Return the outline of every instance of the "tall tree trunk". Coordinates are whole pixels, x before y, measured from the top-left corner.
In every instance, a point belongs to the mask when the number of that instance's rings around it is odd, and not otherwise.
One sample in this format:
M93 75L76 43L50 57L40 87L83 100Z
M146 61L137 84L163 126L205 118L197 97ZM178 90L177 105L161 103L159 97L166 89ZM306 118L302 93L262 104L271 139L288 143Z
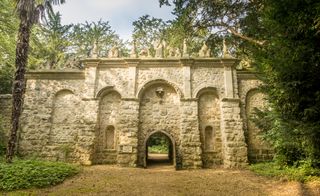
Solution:
M6 162L11 163L14 155L16 144L19 125L19 121L22 110L25 90L26 86L25 75L28 58L29 45L29 41L32 24L32 22L28 21L27 16L25 19L21 19L18 34L18 38L16 48L16 61L15 59L16 66L15 79L14 77L12 93L13 97L12 113L11 120L11 130L9 138L6 157Z

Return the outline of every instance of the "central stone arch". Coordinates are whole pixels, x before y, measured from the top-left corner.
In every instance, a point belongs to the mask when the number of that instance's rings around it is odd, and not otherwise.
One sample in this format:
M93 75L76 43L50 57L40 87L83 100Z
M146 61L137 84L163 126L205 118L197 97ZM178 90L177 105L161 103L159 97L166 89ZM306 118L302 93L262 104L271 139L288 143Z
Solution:
M180 100L182 96L176 88L169 83L162 80L159 80L151 83L152 84L148 83L139 94L139 101L140 105L139 110L139 120L138 143L138 165L142 167L146 167L146 143L149 137L156 132L160 132L166 135L170 139L172 143L175 147L175 151L178 150L180 144L181 122L181 113L180 106L181 102ZM174 163L176 162L173 156ZM174 152L174 157L176 154Z

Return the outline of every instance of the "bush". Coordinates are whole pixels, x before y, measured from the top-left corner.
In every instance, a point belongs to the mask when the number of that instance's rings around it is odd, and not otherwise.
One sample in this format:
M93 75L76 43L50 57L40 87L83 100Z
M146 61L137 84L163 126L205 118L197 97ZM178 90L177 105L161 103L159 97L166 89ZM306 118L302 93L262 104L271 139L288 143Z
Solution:
M54 162L35 160L15 160L12 164L8 164L0 160L0 190L9 191L18 189L33 188L40 188L58 184L64 181L68 177L75 175L79 172L79 168L73 165L65 163L59 162Z
M148 146L148 152L151 153L168 153L168 147L165 145L155 145L153 146Z
M320 169L316 169L311 166L311 162L307 162L300 163L300 165L298 166L282 166L278 164L275 162L269 162L254 164L250 165L249 169L260 175L266 176L269 177L275 177L283 179L292 180L296 180L302 182L308 181L314 178L319 178L320 174Z

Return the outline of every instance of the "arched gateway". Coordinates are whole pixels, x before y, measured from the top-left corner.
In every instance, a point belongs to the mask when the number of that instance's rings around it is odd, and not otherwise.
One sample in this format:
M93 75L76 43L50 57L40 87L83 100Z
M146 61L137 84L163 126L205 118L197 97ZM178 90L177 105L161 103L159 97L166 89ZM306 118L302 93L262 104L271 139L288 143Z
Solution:
M169 150L168 157L177 168L188 169L223 165L227 167L240 167L246 165L248 160L247 147L245 137L248 115L246 108L255 108L259 101L250 101L246 107L247 92L257 87L260 83L256 78L253 73L235 70L236 59L222 58L181 58L177 57L163 58L129 58L87 59L83 61L84 69L80 71L33 71L28 73L24 108L22 118L18 150L20 154L37 154L42 157L55 160L61 159L86 164L113 164L132 167L148 167L148 141L158 133L165 135L169 142ZM67 100L62 107L58 107L61 99L55 93L60 91L64 92L61 100ZM256 146L255 151L266 149L259 145L251 144L258 140L251 139L250 146Z
M150 155L148 151L148 147L151 145L150 142L152 139L152 137L156 135L161 138L161 136L166 140L167 144L167 151L166 156L168 157L160 157L159 159L155 158L154 162L159 163L167 163L176 167L176 158L175 141L172 136L164 131L156 131L152 132L146 137L144 145L145 147L144 160L144 164L142 165L146 168L149 164L147 163L153 161L148 158L151 158L149 157Z

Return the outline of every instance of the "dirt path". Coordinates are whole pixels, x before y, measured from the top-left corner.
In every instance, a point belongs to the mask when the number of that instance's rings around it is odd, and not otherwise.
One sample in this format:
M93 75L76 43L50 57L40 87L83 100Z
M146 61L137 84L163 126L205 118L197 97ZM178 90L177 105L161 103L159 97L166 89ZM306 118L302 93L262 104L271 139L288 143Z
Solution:
M292 196L299 195L320 195L320 184L310 185L302 185L297 182L281 182L258 176L249 171L243 170L235 170L213 169L175 171L171 166L153 167L152 169L130 168L122 168L114 166L99 165L84 168L82 173L68 180L62 184L54 187L43 189L37 189L13 192L6 195L57 195L61 196L66 195L124 195L132 196L137 195L145 195L149 196L158 195L162 196L171 195L188 195L192 196L197 195L243 195L247 196L254 195L275 195L273 196L284 195ZM313 187L312 191L307 187Z

